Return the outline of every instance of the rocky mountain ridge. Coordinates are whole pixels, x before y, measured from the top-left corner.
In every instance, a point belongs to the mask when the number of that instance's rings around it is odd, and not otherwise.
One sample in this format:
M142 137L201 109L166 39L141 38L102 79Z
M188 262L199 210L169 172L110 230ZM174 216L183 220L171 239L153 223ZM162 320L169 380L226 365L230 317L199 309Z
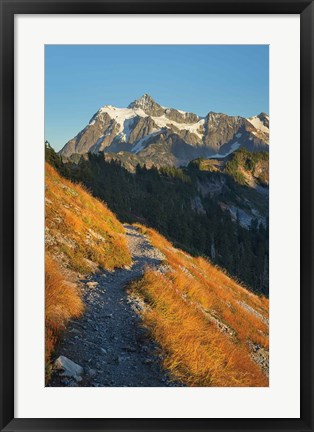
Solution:
M77 155L102 152L118 158L122 156L127 159L132 156L158 166L175 166L186 165L192 160L200 157L211 158L223 158L241 147L251 151L269 151L269 116L264 113L248 119L238 116L229 116L225 114L210 112L203 118L195 114L161 106L145 93L141 98L134 101L126 108L118 108L110 105L106 105L99 109L91 119L88 125L64 146L60 153L63 158L73 158Z

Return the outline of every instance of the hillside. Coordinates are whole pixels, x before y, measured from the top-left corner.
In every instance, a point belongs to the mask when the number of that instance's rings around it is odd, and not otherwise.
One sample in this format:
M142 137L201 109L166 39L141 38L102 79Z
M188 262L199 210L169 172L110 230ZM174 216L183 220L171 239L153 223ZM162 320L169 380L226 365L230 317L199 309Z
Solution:
M121 221L129 223L139 222L156 229L176 246L194 255L206 255L216 264L226 269L228 273L240 280L253 291L268 295L268 185L259 183L241 184L234 175L225 172L226 164L245 150L239 150L225 160L211 160L213 169L204 169L192 164L184 168L167 167L147 169L138 165L133 174L114 161L107 161L103 155L89 155L78 164L65 163L58 169L67 177L85 184L93 194L106 202L111 210L115 212ZM259 153L247 153L258 157ZM268 154L264 153L266 160L268 162Z
M130 284L130 293L144 302L141 313L144 323L163 350L163 364L170 372L172 376L190 386L268 386L268 299L254 295L242 287L216 267L203 258L195 258L175 248L155 231L138 225L141 232L147 235L152 243L165 257L163 262L165 270L161 272L154 269L147 269L142 278Z
M73 183L60 176L53 167L46 163L45 180L45 224L46 278L46 370L48 377L50 372L50 358L61 332L66 326L69 319L78 317L84 312L84 306L81 298L79 279L86 275L99 269L112 269L129 265L131 261L129 250L125 239L124 228L105 204L92 197L84 187Z
M70 322L59 347L58 354L74 363L78 374L69 371L65 374L57 361L50 386L101 387L105 386L122 387L223 386L268 386L268 299L254 295L239 285L220 270L202 258L194 258L174 247L156 232L139 225L135 226L125 225L126 235L133 262L129 267L112 271L103 271L88 277L82 287L85 310L84 316Z
M224 172L230 175L239 183L243 185L248 185L251 187L255 188L259 185L267 188L269 184L269 154L260 152L252 153L244 149L241 149L233 154L231 159L227 161Z
M235 181L243 185L248 185L254 188L258 184L265 187L269 185L269 152L250 152L242 148L237 150L227 157L219 159L211 158L208 159L200 158L194 160L189 163L189 167L202 171L215 172L221 172L232 176Z
M104 203L92 197L90 193L81 185L74 184L59 175L54 168L46 164L45 186L46 190L45 200L46 236L46 251L57 257L64 267L84 274L94 270L98 266L108 269L130 264L130 257L124 236L124 229L122 225Z
M78 161L79 155L90 153L105 153L109 158L123 161L124 165L133 167L138 163L144 163L148 166L178 166L187 165L191 160L201 157L207 158L212 157L220 158L225 157L241 147L251 151L268 151L269 145L269 116L264 113L247 119L243 117L217 113L211 111L204 117L177 109L164 107L155 102L150 95L145 94L125 108L120 108L109 105L102 106L92 117L88 124L73 138L67 142L60 152L64 160Z
M46 374L49 386L268 386L268 299L254 295L204 258L194 257L175 247L155 230L139 225L122 225L104 203L92 197L86 189L63 178L50 165L46 164ZM169 176L177 174L169 170ZM187 181L182 172L182 180Z

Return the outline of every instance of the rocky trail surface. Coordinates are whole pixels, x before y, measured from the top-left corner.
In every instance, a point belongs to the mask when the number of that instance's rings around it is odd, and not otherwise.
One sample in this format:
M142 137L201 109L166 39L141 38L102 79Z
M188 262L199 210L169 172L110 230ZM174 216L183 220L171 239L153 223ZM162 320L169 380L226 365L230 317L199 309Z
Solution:
M162 355L160 349L149 337L146 329L141 326L141 319L138 312L144 307L140 300L127 294L126 286L129 282L141 276L146 267L152 267L160 271L164 271L165 267L162 263L164 257L159 250L153 247L146 236L139 232L134 226L125 225L127 239L132 256L132 265L128 268L109 271L94 275L84 283L83 296L86 307L86 311L82 319L71 321L58 349L58 358L55 363L55 369L49 386L86 386L101 387L105 386L130 387L141 387L180 386L180 384L172 381L162 366Z

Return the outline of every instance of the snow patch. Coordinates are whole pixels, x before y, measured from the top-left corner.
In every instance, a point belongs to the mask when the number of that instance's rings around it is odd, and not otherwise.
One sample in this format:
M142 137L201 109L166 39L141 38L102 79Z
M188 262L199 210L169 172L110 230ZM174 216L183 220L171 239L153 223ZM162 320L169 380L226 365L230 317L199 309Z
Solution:
M256 128L256 129L265 133L269 133L269 130L263 123L259 118L258 116L257 116L246 119Z
M94 145L91 147L91 151L95 153L96 153L101 150L102 150L101 145L105 138L106 137L110 135L111 135L112 131L110 127L108 127L104 134L98 138Z
M130 108L120 108L114 107L110 105L106 105L99 110L98 114L107 113L110 117L112 119L119 125L118 135L121 141L128 142L132 129L134 118L138 116L141 117L147 117L147 115L142 109L134 108L136 109Z
M106 105L99 110L100 113L106 113L120 125L120 131L122 132L124 128L124 124L126 120L132 119L136 117L137 116L144 117L148 117L142 109L122 108L118 108L108 105Z
M138 153L145 148L145 143L153 136L154 136L160 132L160 130L155 131L144 137L138 141L131 151L131 152L136 154Z
M99 150L100 148L101 143L104 141L106 134L103 134L96 142L93 147L95 147L96 150Z
M237 142L233 143L232 142L230 149L227 153L223 154L216 154L209 157L209 159L218 159L223 158L229 155L240 148L241 144Z
M120 137L121 141L127 142L129 139L130 135L132 131L132 127L134 123L134 117L132 118L125 119L123 125L119 125L123 127L122 131L117 135Z
M117 108L110 105L106 105L100 109L98 113L106 113L120 125L120 129L119 132L124 139L127 140L130 133L129 127L131 123L125 121L133 119L137 116L144 117L149 116L140 108ZM203 138L203 134L198 131L199 128L203 129L205 121L204 117L195 123L178 123L174 121L169 119L164 115L157 117L151 117L159 128L167 127L167 125L171 125L181 130L186 130L191 133L195 134L201 139ZM187 114L183 111L177 110L183 114Z
M157 125L158 127L163 128L168 126L166 125L171 125L179 129L180 130L187 130L188 132L196 134L198 137L202 139L203 135L203 134L198 131L199 128L204 126L205 121L206 120L202 119L195 123L178 123L174 121L169 119L164 115L163 115L159 117L152 117L152 118Z

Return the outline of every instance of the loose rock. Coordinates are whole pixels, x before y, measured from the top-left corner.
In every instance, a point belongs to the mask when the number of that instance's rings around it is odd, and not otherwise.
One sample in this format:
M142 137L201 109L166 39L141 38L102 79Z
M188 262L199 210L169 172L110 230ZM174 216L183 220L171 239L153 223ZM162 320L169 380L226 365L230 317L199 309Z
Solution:
M90 281L85 284L90 288L94 288L98 286L98 282L94 281Z
M62 371L62 375L65 376L72 378L77 381L81 381L82 380L81 376L83 372L83 368L68 358L64 356L59 356L56 360L54 364L56 369Z

